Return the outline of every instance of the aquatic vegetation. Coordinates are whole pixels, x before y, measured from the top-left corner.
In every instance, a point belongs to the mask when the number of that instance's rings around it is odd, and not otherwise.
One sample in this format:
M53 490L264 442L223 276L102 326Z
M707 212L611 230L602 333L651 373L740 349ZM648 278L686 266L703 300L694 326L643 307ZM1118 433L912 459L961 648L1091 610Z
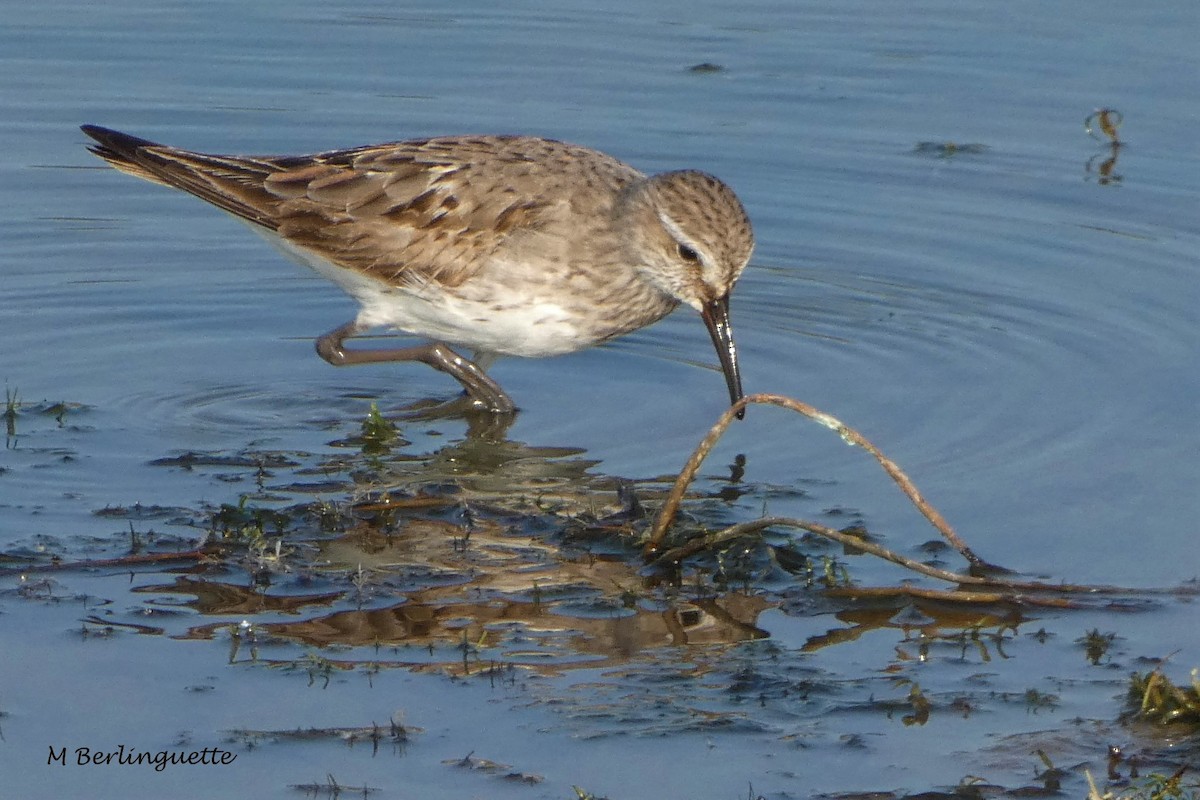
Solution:
M0 417L4 422L7 444L11 448L17 435L17 420L24 413L31 412L38 415L53 418L60 428L65 427L68 414L84 410L88 407L81 403L64 401L49 402L44 400L36 403L22 400L17 389L6 385L4 407Z
M363 453L369 455L375 455L387 453L392 445L399 437L395 424L383 416L374 400L370 406L368 413L361 425L361 444Z
M227 541L239 542L251 546L261 543L271 533L277 536L282 536L292 520L290 514L272 508L249 505L249 496L243 494L236 505L224 503L212 514L211 523L212 533Z
M946 159L961 155L981 155L987 153L990 148L986 145L979 143L958 143L951 141L922 141L915 145L913 152L920 155L928 155Z
M1098 788L1090 772L1086 772L1088 787L1087 800L1200 800L1200 782L1195 777L1185 780L1187 769L1182 767L1170 776L1156 773L1133 779L1118 791L1109 790L1102 793Z
M1029 688L1024 694L1023 699L1027 709L1029 712L1035 714L1042 710L1051 710L1055 708L1059 705L1060 700L1058 696L1054 694L1043 692L1035 688Z
M18 410L20 403L17 391L6 386L5 393L5 410L0 416L4 419L6 428L6 435L10 438L16 436L16 421Z
M577 786L571 787L576 794L578 800L607 800L607 798L596 795Z
M364 784L360 786L346 785L339 783L332 773L327 773L325 783L318 783L292 784L290 788L313 797L321 796L332 797L350 796L359 797L368 797L381 791L379 787L371 787Z
M1109 650L1116 638L1116 633L1101 634L1098 629L1093 629L1075 642L1085 649L1087 660L1093 665L1099 665L1108 654Z
M1166 676L1160 666L1146 674L1134 673L1130 678L1129 699L1132 704L1137 704L1134 713L1137 718L1159 725L1183 725L1195 733L1200 733L1200 668L1191 670L1191 682L1189 686L1181 686L1174 683Z

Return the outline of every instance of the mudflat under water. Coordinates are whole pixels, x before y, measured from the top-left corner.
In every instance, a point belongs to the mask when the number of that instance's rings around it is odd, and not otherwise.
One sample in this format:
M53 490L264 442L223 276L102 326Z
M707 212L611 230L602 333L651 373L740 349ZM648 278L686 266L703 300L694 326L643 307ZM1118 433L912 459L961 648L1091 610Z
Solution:
M601 148L648 172L694 166L721 176L745 201L760 243L731 306L748 390L793 395L859 428L903 466L979 554L1002 566L1054 580L1172 589L1197 578L1196 520L1200 518L1200 326L1197 14L1190 2L1029 4L610 4L602 12L566 4L403 6L387 3L127 3L11 7L0 27L0 198L0 376L17 412L0 461L0 552L18 558L116 556L132 534L199 539L212 509L350 500L339 459L374 401L386 413L458 390L447 378L417 364L334 370L313 354L311 339L354 315L351 301L200 201L114 173L86 153L79 123L103 124L167 143L214 152L292 153L451 132L536 133ZM213 600L173 572L93 569L41 578L0 575L0 762L6 795L19 796L292 796L291 785L327 780L381 788L381 795L570 797L572 784L611 797L678 797L803 796L822 791L929 789L976 773L1012 788L1037 767L1035 748L1102 771L1102 743L1146 744L1117 723L1126 674L1170 653L1178 679L1200 662L1195 605L1184 595L1038 618L1009 634L1001 650L937 647L923 658L902 620L818 649L805 644L853 623L774 578L721 613L742 623L704 645L650 647L670 632L613 630L585 621L640 618L581 595L561 598L553 637L519 614L509 638L471 641L485 660L523 665L514 678L445 676L451 643L431 648L428 668L322 672L322 658L369 659L366 639L277 630L280 670L230 650L229 624L285 625L298 610ZM686 311L588 353L544 361L500 361L493 371L523 410L504 437L480 443L459 419L400 423L405 455L435 480L492 496L533 480L648 479L676 472L727 400L702 323ZM740 453L737 497L697 511L731 523L767 513L863 524L878 541L913 556L933 534L867 457L822 428L774 409L755 408L718 445L699 487L718 495ZM232 766L165 768L58 766L48 749L225 749L240 754ZM312 727L358 729L400 718L414 729L409 743L380 752L330 739L282 741L265 733ZM916 726L874 701L905 698L916 681L943 712ZM344 590L350 574L274 581L282 595ZM465 567L421 552L423 599ZM521 574L539 559L522 550L511 583L472 590L532 603ZM1103 665L1092 667L1074 641L1092 629L1114 637ZM1120 111L1119 148L1084 124L1100 107ZM152 617L160 633L95 635L95 619L132 623ZM865 584L897 582L895 569L853 558L852 577ZM368 611L412 600L387 582L366 594ZM637 562L620 558L609 587L639 581ZM451 763L471 752L512 769ZM284 458L261 476L262 453ZM538 650L556 669L533 669ZM354 571L345 553L328 562Z

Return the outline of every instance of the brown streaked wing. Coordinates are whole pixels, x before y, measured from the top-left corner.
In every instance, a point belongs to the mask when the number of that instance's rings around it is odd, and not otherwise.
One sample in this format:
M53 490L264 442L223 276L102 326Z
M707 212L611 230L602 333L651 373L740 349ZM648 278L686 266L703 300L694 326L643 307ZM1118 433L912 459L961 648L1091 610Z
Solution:
M122 171L189 192L239 217L263 227L337 265L393 282L432 280L447 286L459 285L478 271L505 242L507 235L545 225L554 213L552 207L518 188L538 166L533 150L570 162L583 149L548 140L511 137L466 136L404 141L301 156L251 157L204 154L167 146L89 125L84 130L101 144L91 149Z
M513 191L503 182L503 169L476 170L473 158L456 161L443 150L422 153L420 141L314 156L314 161L280 170L263 180L267 190L279 196L276 231L286 239L340 266L393 282L432 281L448 286L458 286L479 270L504 243L504 234L537 227L546 221L547 204Z

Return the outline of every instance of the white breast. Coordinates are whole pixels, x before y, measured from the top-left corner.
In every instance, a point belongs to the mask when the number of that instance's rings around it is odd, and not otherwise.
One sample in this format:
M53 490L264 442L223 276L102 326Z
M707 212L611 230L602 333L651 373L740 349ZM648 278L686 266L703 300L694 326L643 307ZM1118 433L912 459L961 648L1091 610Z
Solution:
M288 256L335 283L360 303L361 308L355 322L365 327L386 327L429 339L498 355L540 357L570 353L595 343L583 333L574 316L550 299L530 292L527 285L509 288L492 283L485 299L464 297L447 293L438 284L394 286L370 276L343 268L258 226L251 226Z

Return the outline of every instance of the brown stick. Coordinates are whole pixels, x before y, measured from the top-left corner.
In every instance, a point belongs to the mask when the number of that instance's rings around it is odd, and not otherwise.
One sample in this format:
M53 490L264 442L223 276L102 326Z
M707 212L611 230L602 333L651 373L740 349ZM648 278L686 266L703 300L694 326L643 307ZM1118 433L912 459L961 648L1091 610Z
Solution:
M694 554L744 536L751 535L770 527L794 527L862 551L932 578L964 586L1016 592L1105 595L1156 592L1156 590L1133 589L1122 587L1048 583L966 575L934 567L898 554L882 546L820 524L787 517L767 517L737 524L716 532L695 538L678 547L658 554L651 563L658 565L674 563ZM854 588L845 591L857 594L865 594L871 592L894 593L897 589L881 589L877 590ZM1030 601L1027 597L1011 593L1002 596L1010 600Z
M745 397L733 405L721 416L695 450L679 475L666 501L660 509L644 549L644 555L649 558L657 557L660 544L676 514L688 486L694 479L702 463L731 422L750 404L769 404L787 408L814 420L836 432L849 444L860 446L871 453L918 509L942 535L973 567L984 568L992 567L976 555L958 536L938 511L924 499L906 474L860 433L833 417L805 403L784 396L772 394L753 394Z
M210 551L202 548L174 553L159 553L137 554L107 559L89 559L71 562L55 562L14 567L0 568L0 575L8 575L41 572L51 572L108 567L122 567L178 561L199 561L210 555Z
M1014 603L1023 606L1063 609L1075 609L1086 608L1085 604L1071 598L1041 596L998 591L972 591L925 589L913 586L904 585L896 587L831 587L823 590L824 596L861 600L865 598L886 599L900 597L968 605L991 605Z
M989 584L986 579L963 575L927 565L900 555L879 545L816 523L785 517L766 517L734 525L712 534L695 538L678 547L659 554L653 562L665 564L675 562L693 554L713 547L725 542L772 527L795 527L854 548L936 579L963 584Z

